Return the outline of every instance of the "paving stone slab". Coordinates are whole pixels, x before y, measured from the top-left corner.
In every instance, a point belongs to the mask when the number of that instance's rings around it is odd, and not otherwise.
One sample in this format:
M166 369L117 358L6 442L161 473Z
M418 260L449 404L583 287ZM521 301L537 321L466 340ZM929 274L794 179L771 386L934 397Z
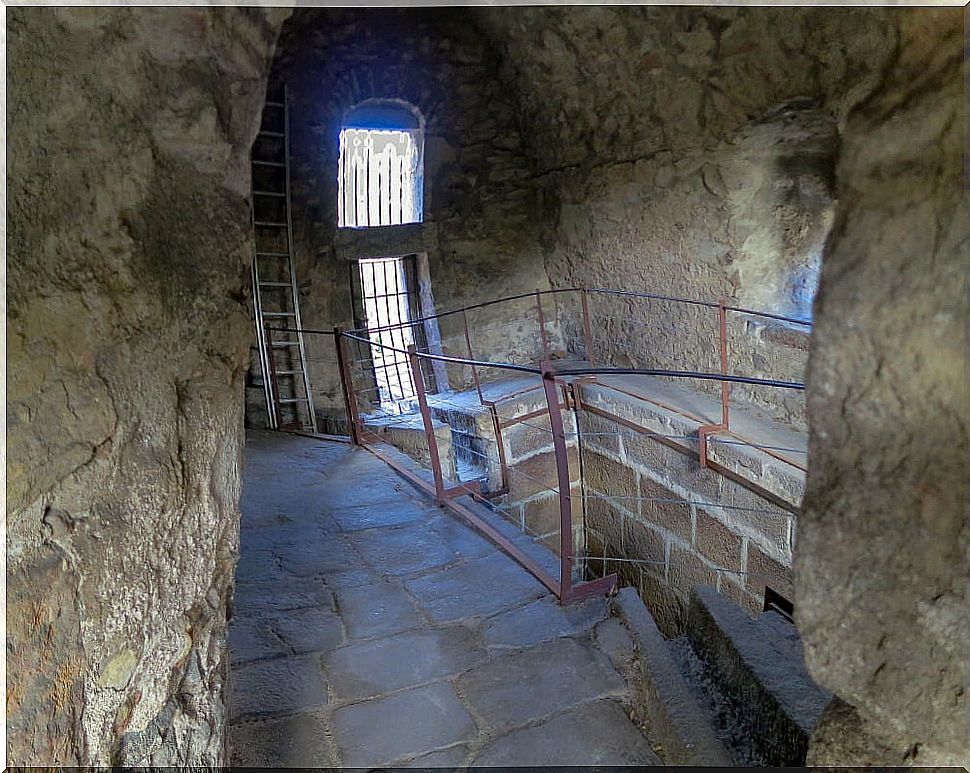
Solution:
M407 484L387 465L368 454L369 459L352 458L332 471L326 478L327 492L321 500L331 510L368 504L392 502L399 502L410 498L410 491Z
M627 630L618 618L612 617L598 624L595 630L595 638L597 645L610 659L616 668L623 669L631 665L635 648L633 640Z
M278 517L271 523L264 525L242 527L240 533L240 553L245 554L253 550L271 550L275 546L284 542L309 542L316 543L327 539L328 535L337 531L336 524L327 516L312 524L291 519L281 523Z
M270 660L264 660L232 668L230 684L230 698L231 714L234 719L248 715L280 713L323 708L328 704L328 685L323 675L317 656L303 655Z
M327 652L341 645L344 640L343 627L339 616L331 608L315 607L288 611L276 617L273 626L294 653L317 652Z
M359 567L333 573L326 575L323 580L328 587L337 590L343 588L357 587L374 583L381 581L380 575L368 567L360 566Z
M409 594L399 585L383 582L377 582L367 585L342 589L337 592L339 608L349 638L358 639L393 634L421 626L424 622L417 610Z
M232 765L242 767L318 768L336 766L335 751L327 735L326 724L321 712L311 712L283 718L241 721L229 726L229 739Z
M494 553L482 558L405 582L406 586L433 621L448 622L476 616L487 616L545 595L548 591L538 581L504 554Z
M362 643L354 643L328 654L322 663L338 698L342 700L358 700L458 674L483 661L488 655L476 642L471 632L463 626L410 632Z
M517 653L513 653L496 658L460 677L458 681L459 688L478 714L495 730L505 730L600 697L625 694L628 687L603 654L589 646L580 644L571 639L560 639Z
M429 752L457 743L470 740L478 734L475 723L462 705L451 684L442 682L413 689L375 700L338 708L333 714L331 719L341 764L347 767L373 767L387 764L395 760Z
M343 537L331 536L317 542L295 543L282 543L274 547L281 566L288 575L300 577L321 576L343 572L360 564L360 557Z
M560 605L556 599L549 596L528 605L491 618L482 626L482 637L487 645L518 648L530 646L557 638L576 635L588 631L608 614L606 598L595 597L578 604Z
M289 578L272 581L253 582L238 586L235 591L233 601L233 619L271 618L280 612L295 609L311 607L334 608L334 592L321 580L310 577L306 578Z
M274 630L269 620L260 618L247 620L234 619L229 623L228 634L231 662L235 665L258 660L284 656L292 654L291 649Z
M457 518L442 510L430 523L430 527L449 547L455 554L467 559L475 559L495 552L498 548L492 541L482 536Z
M331 517L340 529L347 532L376 528L392 527L411 523L424 522L432 518L435 514L427 504L410 501L390 501L331 510Z
M514 731L486 746L473 762L473 766L535 766L544 768L550 766L570 766L659 765L663 764L641 732L628 718L622 707L616 701L597 701L554 716L538 725Z
M241 554L235 569L235 579L238 584L281 580L283 575L275 554L272 549L259 549L249 550Z
M389 529L378 529L358 532L349 537L356 549L367 563L378 572L391 576L403 576L417 573L455 562L460 557L436 534L423 526Z

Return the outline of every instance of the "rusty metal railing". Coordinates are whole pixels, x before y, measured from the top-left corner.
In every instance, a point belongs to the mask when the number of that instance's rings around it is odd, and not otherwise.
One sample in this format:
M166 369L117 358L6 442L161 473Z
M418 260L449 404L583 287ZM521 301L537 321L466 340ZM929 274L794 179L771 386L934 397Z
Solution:
M760 378L729 372L728 314L744 314L807 327L808 321L728 305L654 294L614 290L569 288L525 293L370 330L300 330L304 333L332 336L341 392L353 442L377 455L445 507L498 545L565 603L612 591L618 580L614 573L587 582L574 576L577 553L573 517L574 498L563 412L583 407L572 384L609 376L655 376L720 385L721 421L712 422L675 406L659 404L700 423L697 435L700 466L708 465L708 440L712 434L731 431L730 388L732 384L801 391L805 384L797 380ZM608 296L628 300L669 303L717 311L717 366L709 370L604 366L596 347L591 300ZM538 420L549 423L554 469L544 470L545 477L556 481L547 491L558 500L558 577L472 507L462 503L464 496L495 509L495 501L510 492L511 478L520 473L509 464L502 432L517 424ZM442 446L441 424L434 415L449 408L439 389L429 390L426 378L435 379L435 368L467 369L478 405L488 417L494 448L476 452L498 469L498 478L484 488L479 480L461 480L454 467L453 449ZM503 323L536 330L534 349L518 362L476 358L469 318L471 312L500 304L518 305L523 316ZM417 403L394 412L381 405L367 371L377 349L387 349L408 358ZM403 325L421 325L432 320L448 320L453 330L448 345L461 355L415 348L398 349L376 341L372 334ZM581 361L574 363L553 348L570 337L562 331L560 300L572 298L578 310L572 343L581 342ZM410 455L431 471L427 478L382 449L381 443L406 429ZM530 393L542 404L520 415L502 416L501 407ZM494 390L500 378L519 379L513 389ZM622 386L603 384L622 393ZM423 435L419 448L414 441ZM296 332L278 327L279 332Z

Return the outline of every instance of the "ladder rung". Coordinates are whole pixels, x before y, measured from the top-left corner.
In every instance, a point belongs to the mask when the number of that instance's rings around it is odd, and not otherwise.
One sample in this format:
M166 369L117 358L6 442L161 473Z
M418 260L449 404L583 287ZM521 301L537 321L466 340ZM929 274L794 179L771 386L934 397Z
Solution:
M285 133L276 131L264 130L261 129L258 133L261 135L275 137L283 137Z
M287 223L274 222L270 221L254 221L254 225L257 227L287 227Z
M307 398L282 398L278 400L281 403L294 403L307 402Z
M255 256L259 257L285 258L289 258L289 253L281 252L257 252Z
M263 312L261 316L268 317L294 317L296 313L286 312Z
M267 100L264 104L264 106L275 107L285 107L285 102L273 101Z
M293 375L302 374L303 371L299 370L277 370L276 373L277 376L284 375Z
M272 197L285 198L286 194L284 192L253 190L253 195L262 196Z
M298 341L294 342L273 342L272 347L275 348L280 348L294 346L299 346L299 342Z
M268 282L262 281L259 282L260 286L267 287L282 287L287 288L291 287L291 284L286 282Z
M285 163L280 162L252 159L252 164L256 166L264 166L281 168L285 167Z

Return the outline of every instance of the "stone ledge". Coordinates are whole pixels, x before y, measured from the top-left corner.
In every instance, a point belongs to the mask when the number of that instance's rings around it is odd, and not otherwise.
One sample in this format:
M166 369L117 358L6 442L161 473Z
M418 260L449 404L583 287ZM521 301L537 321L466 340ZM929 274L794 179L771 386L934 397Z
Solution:
M369 257L382 257L433 252L437 247L437 228L435 223L414 223L410 224L364 228L338 228L335 233L333 247L336 257L341 260L352 261Z
M719 688L739 710L737 715L768 766L804 766L809 738L819 717L832 696L813 681L806 668L800 640L794 628L775 613L769 611L755 621L733 602L710 587L698 586L692 591L688 610L687 635L694 650L708 665L717 678Z
M614 600L614 607L635 642L638 651L640 685L644 693L642 704L647 714L649 730L655 741L661 743L666 763L682 765L728 767L734 764L722 743L718 740L665 645L665 641L650 614L633 588L623 588Z

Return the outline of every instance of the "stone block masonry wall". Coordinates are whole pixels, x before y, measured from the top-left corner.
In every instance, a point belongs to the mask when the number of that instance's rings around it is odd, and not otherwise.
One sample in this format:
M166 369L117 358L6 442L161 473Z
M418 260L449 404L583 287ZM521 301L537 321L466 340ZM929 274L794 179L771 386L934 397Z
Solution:
M584 491L586 496L585 527L588 562L595 575L616 571L623 582L636 587L666 636L681 634L691 589L697 584L711 585L756 615L763 607L765 585L792 599L791 567L794 535L794 512L801 497L797 469L745 446L720 446L711 454L732 476L699 465L695 442L689 439L698 426L661 408L631 398L608 403L602 399L578 413ZM666 437L658 438L627 428L623 420L637 422Z
M516 521L531 536L539 538L558 554L561 548L561 516L557 464L548 415L540 415L506 428L502 431L506 450L509 491L502 499L500 506L508 518ZM583 545L583 518L581 476L578 441L575 430L575 414L570 411L563 411L562 415L566 437L567 459L569 473L574 547Z
M500 401L497 407L506 466L503 474L491 413L478 402L477 394L466 393L450 401L442 397L431 397L435 415L450 425L455 443L454 456L478 468L483 491L492 494L491 503L506 518L532 537L542 541L558 554L561 546L561 521L557 466L549 417L543 412L546 407L544 392L539 387ZM572 510L574 546L583 545L583 516L580 460L575 415L572 411L562 410L562 416L566 440ZM453 400L463 400L463 406Z

